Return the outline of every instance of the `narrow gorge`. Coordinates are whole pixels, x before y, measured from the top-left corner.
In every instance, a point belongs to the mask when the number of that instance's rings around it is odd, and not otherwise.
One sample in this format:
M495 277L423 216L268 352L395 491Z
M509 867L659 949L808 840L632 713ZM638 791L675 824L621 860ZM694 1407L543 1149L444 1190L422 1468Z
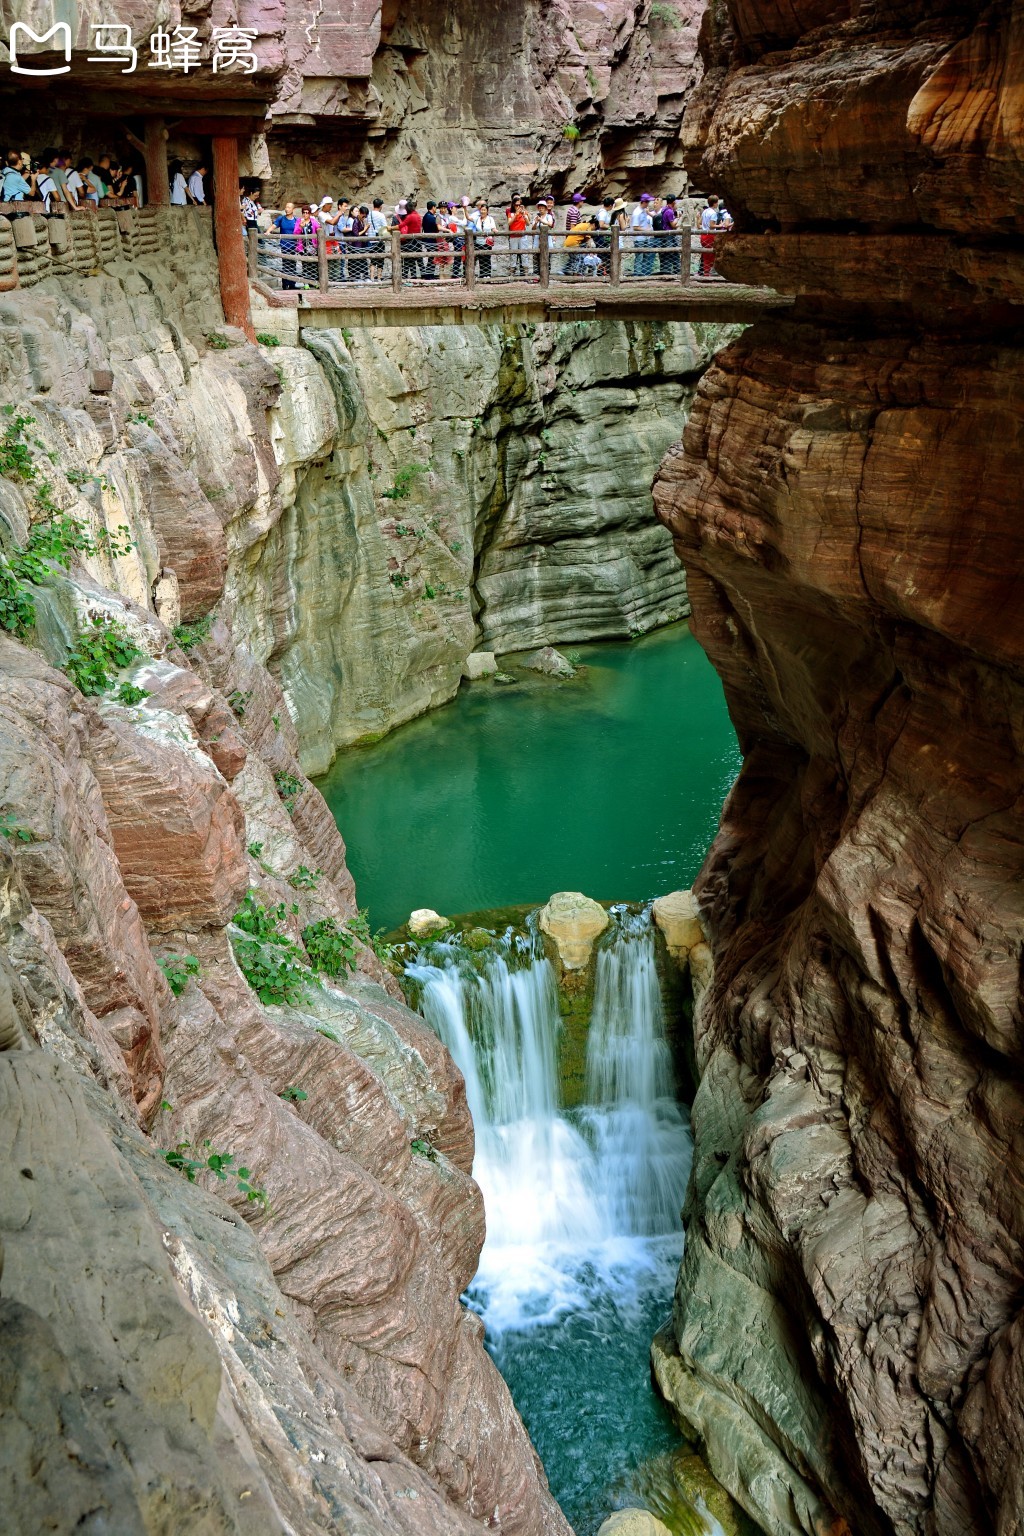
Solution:
M229 1536L1021 1536L1024 1532L1023 537L1012 502L1021 452L1021 0L674 0L673 5L526 0L512 8L248 5L217 19L132 0L133 28L236 22L255 36L255 72L110 83L78 12L69 84L0 82L8 141L29 114L85 152L122 127L146 159L213 154L215 207L102 206L67 219L0 207L0 1517L4 1531ZM723 292L781 295L764 313L700 311L698 275L647 304L637 287L605 315L564 294L530 319L514 303L403 316L283 294L228 269L239 154L269 207L320 194L537 196L676 194L687 222L717 192L736 224L713 253Z

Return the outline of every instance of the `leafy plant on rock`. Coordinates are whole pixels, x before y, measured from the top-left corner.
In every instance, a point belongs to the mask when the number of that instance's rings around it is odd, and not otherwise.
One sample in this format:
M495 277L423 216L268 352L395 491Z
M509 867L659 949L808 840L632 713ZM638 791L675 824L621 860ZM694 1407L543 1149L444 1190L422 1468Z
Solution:
M298 799L305 789L303 782L295 776L282 771L274 772L274 782L278 795L289 814L293 813Z
M32 832L15 821L13 812L0 813L0 835L11 841L30 843L34 840Z
M280 341L278 337L272 333L259 332L255 334L257 343L267 347L273 348L280 345Z
M430 1142L422 1138L416 1138L410 1141L411 1150L418 1155L423 1157L432 1162L437 1162L437 1152Z
M193 955L180 956L175 953L158 959L157 963L162 971L174 996L179 996L186 990L189 980L202 974L199 960Z
M322 870L311 871L306 865L300 864L287 881L295 889L317 889Z
M292 1085L288 1085L278 1096L286 1102L303 1102L308 1099L308 1095L302 1088Z
M421 464L412 464L402 468L396 472L394 484L391 488L381 492L382 498L394 500L406 500L411 496L412 490L417 479L428 472L428 467Z
M96 696L105 692L113 683L113 674L139 659L144 653L120 623L103 613L94 611L88 615L87 622L62 669L85 696Z
M199 1149L187 1140L180 1141L174 1148L163 1150L161 1154L168 1165L178 1171L191 1183L195 1184L200 1174L211 1173L221 1182L226 1182L230 1174L236 1179L238 1191L243 1194L248 1202L258 1204L264 1210L270 1206L266 1192L253 1184L251 1171L244 1166L234 1167L234 1154L229 1151L215 1153L210 1139L205 1139Z
M215 616L211 613L191 622L180 624L174 628L173 635L174 639L183 652L188 652L207 640L210 636Z
M133 706L140 703L150 696L150 691L124 680L119 686L115 696L118 702L127 706Z
M347 974L356 968L357 940L350 927L341 925L329 918L324 918L305 927L302 931L302 940L313 969L332 977L337 977Z

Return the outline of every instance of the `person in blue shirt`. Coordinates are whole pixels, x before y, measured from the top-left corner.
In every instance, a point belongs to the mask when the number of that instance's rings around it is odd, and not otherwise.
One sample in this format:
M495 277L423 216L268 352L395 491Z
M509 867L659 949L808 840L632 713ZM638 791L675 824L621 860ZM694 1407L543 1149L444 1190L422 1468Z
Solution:
M282 289L295 290L298 285L295 279L298 272L298 262L294 259L296 251L296 242L292 240L282 239L280 248L282 256ZM285 202L284 210L274 221L273 227L283 236L294 234L300 227L302 218L296 213L294 202ZM283 274L291 274L290 278Z
M33 197L35 176L30 171L28 180L23 173L23 161L18 151L12 150L7 153L6 163L0 176L0 198L4 202L19 200L29 200Z

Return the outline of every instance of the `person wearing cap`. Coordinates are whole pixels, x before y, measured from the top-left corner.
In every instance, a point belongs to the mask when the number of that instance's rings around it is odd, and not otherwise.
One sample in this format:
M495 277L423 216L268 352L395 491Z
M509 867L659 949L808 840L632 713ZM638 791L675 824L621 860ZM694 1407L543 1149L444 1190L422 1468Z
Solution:
M549 237L554 227L555 219L552 200L541 198L536 205L536 210L530 222L531 236L531 249L535 252L539 250L540 242L540 231L546 231ZM535 280L539 280L540 272L539 257L536 257Z
M674 195L667 195L660 211L660 228L664 236L663 245L678 245L677 211L675 205L677 200ZM661 250L659 257L659 271L661 275L678 276L680 272L680 253L678 249Z
M630 217L630 229L633 239L634 260L633 265L633 276L640 278L652 276L654 263L653 246L653 221L651 209L653 198L646 192L642 194Z

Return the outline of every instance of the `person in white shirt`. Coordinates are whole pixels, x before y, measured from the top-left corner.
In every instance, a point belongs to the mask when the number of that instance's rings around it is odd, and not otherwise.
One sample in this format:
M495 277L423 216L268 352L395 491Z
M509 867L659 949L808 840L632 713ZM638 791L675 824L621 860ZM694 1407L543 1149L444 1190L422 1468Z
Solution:
M652 275L654 267L653 240L654 227L651 209L652 199L651 194L643 193L632 213L630 220L634 252L633 275L637 277L646 277Z
M174 159L169 162L168 172L170 183L170 203L174 206L184 206L188 203L187 185L180 159Z
M194 204L201 205L206 204L204 178L206 171L206 166L201 164L193 171L188 180L187 189L189 198Z
M700 239L701 249L700 267L698 275L703 278L718 277L714 270L715 235L719 228L720 221L719 210L719 197L712 195L708 200L707 205L701 215L700 225L701 231Z
M530 223L531 234L530 239L530 248L534 251L538 251L540 244L540 230L546 230L550 234L554 227L555 221L554 209L546 198L542 198L537 204L536 211ZM537 276L539 280L539 256L537 262Z

